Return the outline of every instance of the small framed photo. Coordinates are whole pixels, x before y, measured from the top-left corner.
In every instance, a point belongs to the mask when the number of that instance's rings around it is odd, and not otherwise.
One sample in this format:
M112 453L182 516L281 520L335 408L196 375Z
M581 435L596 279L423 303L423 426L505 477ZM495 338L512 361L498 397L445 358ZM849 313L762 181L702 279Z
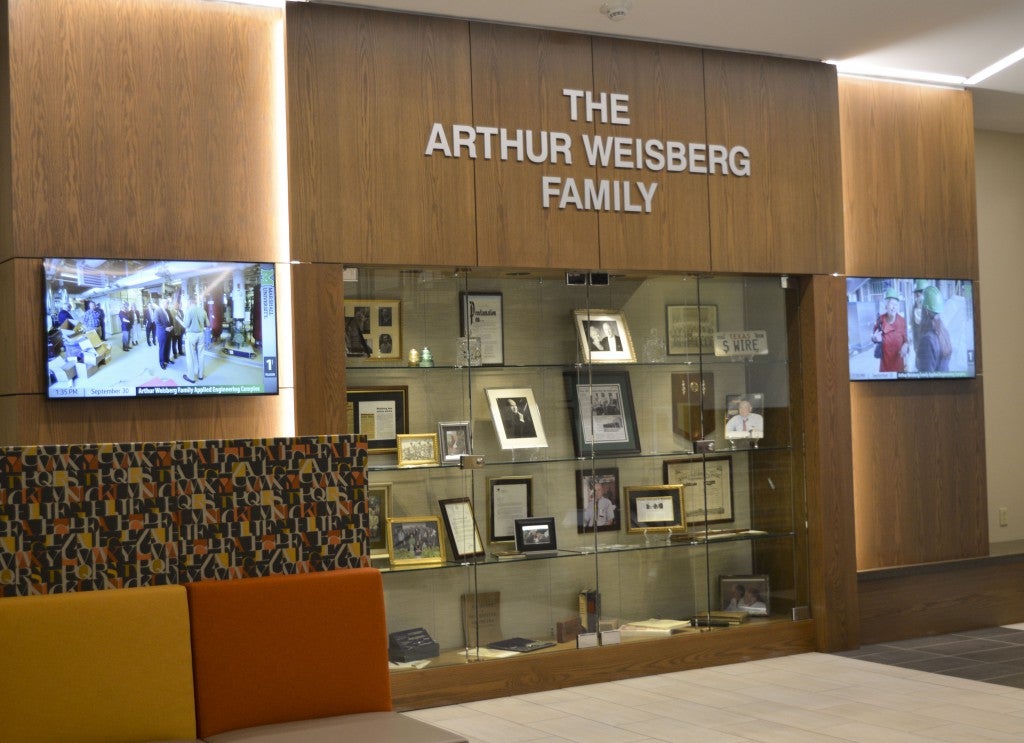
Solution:
M345 299L344 306L346 356L354 358L364 357L373 360L396 360L402 357L400 310L400 300Z
M726 394L725 436L726 440L747 439L759 440L764 437L764 397L763 393Z
M565 371L564 379L572 417L573 442L576 456L615 456L639 453L641 449L639 440L630 379L628 372L612 372L592 371L589 376Z
M456 559L465 559L473 556L486 554L474 515L471 500L466 497L441 500L439 502L446 531Z
M532 514L532 477L499 477L488 479L489 501L489 538L491 542L513 542L515 538L515 520L529 518Z
M770 612L769 575L738 575L720 576L719 580L720 588L720 604L723 611L743 611L751 615L767 616Z
M552 554L557 552L557 537L554 517L530 517L516 520L514 525L516 550L526 554L535 553Z
M442 463L459 463L462 455L472 453L471 425L469 421L459 421L455 422L438 422L438 436L440 444L440 455Z
M405 467L437 465L439 460L438 436L435 432L427 434L401 434L397 436L397 467Z
M502 389L487 389L486 393L501 449L534 448L542 448L548 445L532 389L528 388L506 388Z
M441 535L440 517L434 516L390 517L387 522L388 555L392 566L422 566L442 564L446 561L444 545Z
M686 498L686 523L690 525L729 522L734 521L734 508L731 478L732 460L729 456L664 460L663 465L664 483L681 485L685 493L697 495Z
M605 310L596 310L578 309L573 312L574 319L584 361L595 363L615 363L636 362L636 357L630 334L623 315Z
M368 453L396 452L397 436L408 433L408 386L382 386L377 387L350 388L347 393L347 423L349 432L366 435L368 442Z
M627 505L627 533L639 533L655 531L685 531L683 503L683 486L676 484L671 485L631 486L625 488L625 497Z
M577 498L577 532L581 534L604 531L619 531L621 526L619 488L619 473L617 468L606 468L602 469L578 470L576 474Z
M386 525L391 513L391 483L379 483L366 486L366 493L369 528L369 547L371 551L371 556L383 554L387 555L387 544Z
M503 298L501 293L478 293L464 292L460 294L461 302L461 335L466 338L480 339L481 365L504 365L503 326ZM468 365L473 365L471 360Z
M666 305L667 352L669 355L710 354L714 352L714 335L718 330L717 307L712 305Z

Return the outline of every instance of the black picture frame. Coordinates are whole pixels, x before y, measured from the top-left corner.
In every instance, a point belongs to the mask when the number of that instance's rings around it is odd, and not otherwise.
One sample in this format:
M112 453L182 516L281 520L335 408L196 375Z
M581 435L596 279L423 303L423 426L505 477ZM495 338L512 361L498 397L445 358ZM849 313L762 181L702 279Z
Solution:
M439 501L444 526L455 558L460 560L485 554L483 543L475 517L471 499L467 497L444 499Z
M493 543L502 542L514 542L515 538L514 524L517 519L532 517L532 494L533 478L529 476L514 476L489 478L488 483L489 505L489 541Z
M613 457L640 453L641 449L629 373L625 371L592 371L587 375L567 370L563 376L571 416L575 456Z
M621 527L621 508L619 470L614 468L576 470L577 533L582 534L597 532L619 531ZM590 505L587 500L593 486L594 504Z
M516 519L515 524L515 542L516 550L525 554L533 552L557 552L557 539L555 517L536 517Z
M385 453L397 451L397 435L408 434L408 386L379 386L373 387L350 388L347 393L347 419L349 432L356 434L366 434L368 439L368 453ZM376 415L389 416L393 419L387 422L392 425L396 435L392 437L374 437L376 426L370 421L376 419ZM365 405L367 409L361 412L359 407Z

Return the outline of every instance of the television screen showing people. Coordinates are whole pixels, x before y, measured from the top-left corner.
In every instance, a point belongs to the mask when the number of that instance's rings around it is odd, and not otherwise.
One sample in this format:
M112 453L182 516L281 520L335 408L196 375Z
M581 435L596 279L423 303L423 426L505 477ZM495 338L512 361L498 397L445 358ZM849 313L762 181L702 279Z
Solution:
M850 380L975 377L974 299L972 282L967 280L916 278L861 278L846 278L848 307L849 361Z
M200 261L44 258L45 346L49 398L145 397L278 394L278 383L275 266L271 263Z

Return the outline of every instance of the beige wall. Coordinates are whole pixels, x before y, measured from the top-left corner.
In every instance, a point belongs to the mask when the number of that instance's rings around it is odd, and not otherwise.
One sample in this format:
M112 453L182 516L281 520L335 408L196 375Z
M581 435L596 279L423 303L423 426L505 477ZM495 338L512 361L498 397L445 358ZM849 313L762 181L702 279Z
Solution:
M977 131L975 144L977 185L981 320L988 490L989 532L992 543L1024 538L1024 482L1020 467L1021 424L1024 405L1021 401L1021 370L1024 366L1024 333L1021 329L1021 319L1024 315L1024 185L1024 135ZM1002 506L1008 509L1008 527L999 527L999 510Z

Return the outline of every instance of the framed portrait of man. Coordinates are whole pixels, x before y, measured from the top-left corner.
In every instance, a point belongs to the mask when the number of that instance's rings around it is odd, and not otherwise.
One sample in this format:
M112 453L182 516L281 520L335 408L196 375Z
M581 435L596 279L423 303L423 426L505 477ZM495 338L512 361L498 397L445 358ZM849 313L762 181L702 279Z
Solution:
M508 388L498 389L492 388L485 391L501 448L506 449L529 448L542 448L548 446L542 423L540 413L531 388Z

